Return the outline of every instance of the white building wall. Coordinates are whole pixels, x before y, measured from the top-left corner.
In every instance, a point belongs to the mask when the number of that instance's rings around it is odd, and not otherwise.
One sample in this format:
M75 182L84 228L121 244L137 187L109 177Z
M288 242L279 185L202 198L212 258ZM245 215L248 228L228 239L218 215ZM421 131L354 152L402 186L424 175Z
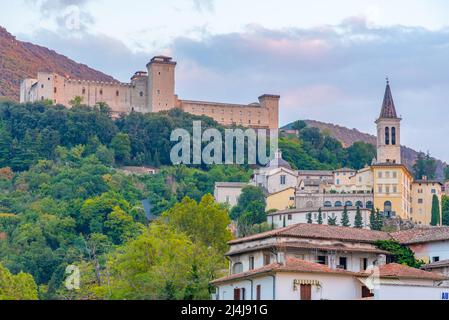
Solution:
M413 285L413 286L405 284L401 285L381 284L379 289L375 290L375 299L378 300L448 300L442 297L449 294L449 287L434 287L432 281L430 281L424 286Z
M288 226L301 223L307 223L307 216L308 212L299 212L295 213L290 213L271 215L267 217L267 221L269 224L273 224L275 228L280 228L284 227L284 219L285 221L285 226ZM339 210L334 211L330 211L322 212L323 216L323 224L327 225L329 217L334 218L332 217L337 217L337 224L341 226L341 221L343 212ZM370 210L362 209L361 210L364 228L368 229L370 222ZM351 226L354 226L355 219L356 213L356 209L348 209L348 213L349 219ZM315 209L311 210L313 223L318 224L318 211Z
M415 253L415 258L423 260L427 262L433 262L434 257L438 257L440 261L449 259L449 241L439 241L437 242L430 242L423 244L419 244L409 245L410 249Z

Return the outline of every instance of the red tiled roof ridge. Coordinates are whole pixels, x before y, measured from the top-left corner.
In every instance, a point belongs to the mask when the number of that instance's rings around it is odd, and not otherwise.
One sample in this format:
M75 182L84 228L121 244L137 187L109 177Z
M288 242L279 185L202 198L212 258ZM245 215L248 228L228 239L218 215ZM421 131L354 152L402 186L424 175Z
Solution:
M256 234L242 238L238 238L229 242L230 245L249 241L262 239L274 236L284 236L323 239L340 239L349 241L370 242L374 242L378 240L385 240L392 239L389 233L383 231L379 231L363 229L359 229L351 227L335 226L299 223L301 224L295 224L284 228L271 230L263 233ZM310 232L306 235L300 234L301 232L305 233ZM299 234L293 234L295 230ZM329 231L327 235L325 231ZM316 231L314 233L310 231Z
M378 266L379 270L379 276L382 278L409 278L422 279L441 280L445 280L449 278L444 275L439 273L426 271L401 264L395 263L391 263L384 265ZM373 269L368 269L365 273L366 276L373 274Z
M285 272L293 272L316 273L341 274L345 275L358 276L362 276L363 274L356 272L349 271L340 269L332 269L325 265L320 264L313 262L295 258L290 257L286 259L285 264L278 263L276 262L260 268L248 271L242 273L229 275L212 281L211 284L224 282L262 274L266 273Z

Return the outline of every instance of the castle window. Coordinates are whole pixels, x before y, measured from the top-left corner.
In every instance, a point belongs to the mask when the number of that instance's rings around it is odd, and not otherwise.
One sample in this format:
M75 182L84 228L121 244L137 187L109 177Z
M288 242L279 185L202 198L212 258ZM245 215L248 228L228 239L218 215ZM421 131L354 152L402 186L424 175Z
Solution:
M99 94L102 95L103 95L103 91L104 90L100 89Z
M119 95L119 91L117 89L116 94L117 98Z
M157 94L160 94L160 90L157 90Z
M41 86L42 90L44 87L43 83Z
M54 93L57 93L57 89L58 88L54 87Z
M392 139L391 137L392 141L392 145L396 145L396 128L394 127L392 127L391 131Z
M143 97L143 92L141 90L140 95L140 97Z
M82 91L83 96L86 92L86 89L84 87L82 90Z
M385 130L385 144L388 145L390 144L390 131L389 127L386 127Z

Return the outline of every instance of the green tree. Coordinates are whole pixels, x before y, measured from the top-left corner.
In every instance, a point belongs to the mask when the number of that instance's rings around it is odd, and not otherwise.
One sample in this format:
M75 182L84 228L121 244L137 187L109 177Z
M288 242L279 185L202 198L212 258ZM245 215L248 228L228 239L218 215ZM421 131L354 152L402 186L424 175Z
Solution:
M7 269L0 263L0 300L38 300L38 293L37 286L32 276L28 274L24 273L20 273L16 275L11 274L8 269Z
M309 224L313 224L312 215L312 214L310 211L309 214L308 212L306 216L307 220L308 225Z
M444 169L444 171L445 181L449 181L449 165L446 165Z
M72 100L69 101L69 104L73 107L78 107L82 105L83 103L83 97L79 96L75 96Z
M323 219L322 210L323 209L319 208L318 213L318 224L322 225L323 223Z
M333 226L337 226L337 217L335 216L336 217L331 218L333 217L329 217L328 220L328 225Z
M209 299L209 282L222 274L221 270L226 267L225 259L216 251L201 244L193 243L186 234L179 232L169 225L157 222L152 224L142 235L119 248L108 262L109 278L109 285L98 288L94 291L102 293L105 299L147 300L182 299Z
M241 227L245 229L245 230L251 227L252 225L262 223L266 220L266 212L265 214L266 203L265 196L262 189L258 187L248 186L243 188L237 204L231 211L230 215L232 219L238 222L239 228Z
M361 207L357 206L357 209L355 217L354 227L360 229L364 227L363 224L363 220L360 208Z
M162 219L177 230L186 234L196 243L201 243L208 247L216 248L222 255L228 250L227 242L231 240L232 236L228 228L231 222L227 210L215 202L213 196L209 194L203 197L199 203L187 197L173 207L162 215Z
M407 265L407 266L419 269L424 263L422 261L416 260L413 251L408 247L402 245L396 241L392 240L381 240L376 242L377 247L382 250L389 251L393 256L395 262L401 264Z
M343 211L341 221L341 225L345 227L350 227L351 225L349 220L349 216L347 206L345 206Z
M441 219L440 212L440 206L439 199L437 195L433 195L432 202L431 220L431 224L432 226L436 226L440 225L440 217Z
M356 142L347 149L348 158L347 165L352 168L356 169L360 169L366 166L371 164L372 160L376 157L376 149L374 145L368 143L362 142Z
M128 134L120 133L118 133L113 139L111 143L111 146L114 151L115 155L115 158L118 163L123 163L128 160L129 160L131 152L131 142L129 137Z
M370 217L370 226L371 230L379 230L377 221L376 216L376 212L374 208L375 207L371 208Z
M449 226L449 196L443 195L442 200L442 221L443 225L448 226Z
M380 212L380 211L378 208L376 211L376 230L382 230L384 226L384 218Z
M417 158L416 162L413 166L413 171L415 179L423 179L421 178L426 177L429 179L434 179L436 178L436 174L437 164L435 159L431 157L429 153L426 154L420 153Z

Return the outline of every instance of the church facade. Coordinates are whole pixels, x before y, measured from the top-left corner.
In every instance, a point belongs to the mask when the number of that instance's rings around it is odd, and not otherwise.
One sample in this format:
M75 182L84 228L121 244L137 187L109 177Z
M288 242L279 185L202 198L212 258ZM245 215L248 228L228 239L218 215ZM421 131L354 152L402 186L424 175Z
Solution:
M70 79L64 76L49 72L38 72L36 79L24 79L21 84L20 93L20 103L43 101L50 101L55 104L61 104L67 107L71 107L71 101L76 97L80 97L84 104L91 106L101 103L106 103L111 109L114 117L134 111L145 113L156 112L178 108L195 115L202 115L210 117L222 125L227 126L234 125L257 129L278 129L279 123L279 107L280 95L265 94L259 97L257 102L249 104L238 104L198 101L186 100L179 99L175 92L175 71L177 63L170 57L162 56L154 56L147 65L147 70L136 72L129 83L103 82Z

